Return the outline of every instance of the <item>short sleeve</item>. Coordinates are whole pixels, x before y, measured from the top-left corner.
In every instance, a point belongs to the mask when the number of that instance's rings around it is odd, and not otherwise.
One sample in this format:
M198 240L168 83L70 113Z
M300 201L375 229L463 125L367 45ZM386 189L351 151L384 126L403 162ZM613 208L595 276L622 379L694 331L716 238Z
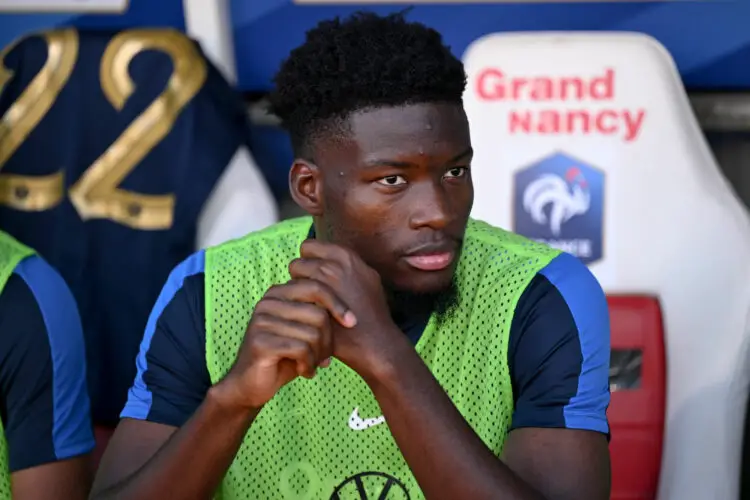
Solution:
M137 374L120 417L144 420L179 427L187 421L201 404L211 383L205 360L204 265L204 252L200 251L187 259L172 271L150 315L136 360Z
M9 469L13 472L89 453L95 446L90 418L90 404L86 382L86 360L83 334L77 307L70 291L60 275L39 256L31 256L20 262L6 283L0 295L0 406L9 457Z
M519 300L512 323L509 344L509 360L515 403L512 428L531 427L581 429L609 433L606 413L610 398L608 379L610 354L610 338L609 315L605 295L596 279L581 261L565 252L554 259L534 277Z

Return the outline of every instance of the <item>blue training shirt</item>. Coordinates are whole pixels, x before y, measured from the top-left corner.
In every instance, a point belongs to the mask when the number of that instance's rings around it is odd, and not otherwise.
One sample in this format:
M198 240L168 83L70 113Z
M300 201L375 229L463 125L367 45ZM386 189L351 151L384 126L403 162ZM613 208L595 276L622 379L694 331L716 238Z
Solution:
M21 261L0 292L0 414L9 452L9 469L13 472L88 453L95 447L90 418L90 406L86 383L86 366L84 340L77 308L71 293L60 275L39 256L33 255Z
M512 423L512 429L526 427L583 429L609 434L606 412L610 398L608 379L610 352L609 315L605 296L596 279L580 260L564 252L556 257L533 278L519 299L511 326L508 355L515 405ZM205 347L204 252L200 251L183 262L172 272L150 316L137 360L137 375L121 416L179 427L187 421L202 402L211 384L206 364ZM398 325L414 344L426 326L426 318L407 318Z

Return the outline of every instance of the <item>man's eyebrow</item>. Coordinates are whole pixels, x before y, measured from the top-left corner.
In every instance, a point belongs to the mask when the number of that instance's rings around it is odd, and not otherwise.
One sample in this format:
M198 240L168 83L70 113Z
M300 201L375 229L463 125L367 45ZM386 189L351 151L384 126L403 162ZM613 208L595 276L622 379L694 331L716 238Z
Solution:
M399 161L395 160L381 159L375 159L369 160L363 164L367 167L377 167L382 166L402 168L415 168L418 166L416 164L409 162Z
M458 161L467 157L473 156L473 149L474 148L470 147L468 149L456 156L452 158L449 162L450 163L454 163Z
M416 164L410 162L406 162L398 160L380 159L373 159L365 162L364 165L368 167L373 167L384 166L400 168L417 168ZM460 160L473 155L473 148L469 147L468 149L450 159L447 163L454 163Z

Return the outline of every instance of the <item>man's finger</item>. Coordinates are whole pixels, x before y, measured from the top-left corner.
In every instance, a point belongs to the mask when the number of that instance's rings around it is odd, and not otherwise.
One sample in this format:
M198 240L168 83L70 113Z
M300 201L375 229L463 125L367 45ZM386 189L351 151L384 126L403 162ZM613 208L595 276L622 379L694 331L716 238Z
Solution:
M310 325L287 320L270 314L260 313L256 313L253 318L253 322L256 327L265 331L281 337L291 338L305 342L310 346L315 355L315 360L319 363L332 355L330 351L325 350L323 334L318 328Z
M295 279L312 279L321 281L333 287L336 287L336 282L330 279L336 280L340 266L334 262L329 260L309 258L299 258L292 261L289 265L290 276Z
M314 304L287 301L266 297L257 304L253 316L253 321L265 330L272 329L272 325L266 326L266 324L276 319L287 323L280 325L279 333L285 332L288 326L290 328L296 325L305 325L317 332L320 337L318 341L320 346L317 351L321 360L331 355L333 347L332 335L330 322L331 316L326 309ZM293 332L290 335L303 339Z
M308 239L303 242L300 247L300 256L304 258L321 259L325 259L337 261L342 261L348 257L348 251L339 245L328 243L313 239Z
M277 285L268 290L265 297L289 301L303 302L308 303L315 304L326 309L336 321L345 327L350 328L356 324L356 317L347 304L337 296L333 290L327 285L317 280L305 279L294 279L283 285Z
M304 341L289 337L280 336L270 332L263 332L263 334L256 337L253 349L261 355L269 357L276 362L283 363L286 359L296 364L295 370L298 375L310 378L314 376L316 368L320 361L316 357L315 353L311 345Z
M301 279L303 278L314 279L314 275L317 273L324 262L322 259L302 258L298 258L293 260L292 260L288 267L290 274L293 279Z

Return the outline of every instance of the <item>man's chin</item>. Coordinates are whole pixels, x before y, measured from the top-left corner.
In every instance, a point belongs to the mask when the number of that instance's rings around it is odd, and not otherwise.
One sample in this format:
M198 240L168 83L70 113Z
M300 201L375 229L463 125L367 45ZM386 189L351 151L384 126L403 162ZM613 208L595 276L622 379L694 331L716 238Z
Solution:
M387 288L397 294L420 296L434 296L446 292L452 285L452 280L445 280L447 281L433 282L413 282L406 286L399 286L398 284L393 286Z
M452 272L446 277L432 277L428 280L411 280L407 286L396 286L387 287L392 307L404 313L433 312L440 314L447 313L458 304L458 291Z

